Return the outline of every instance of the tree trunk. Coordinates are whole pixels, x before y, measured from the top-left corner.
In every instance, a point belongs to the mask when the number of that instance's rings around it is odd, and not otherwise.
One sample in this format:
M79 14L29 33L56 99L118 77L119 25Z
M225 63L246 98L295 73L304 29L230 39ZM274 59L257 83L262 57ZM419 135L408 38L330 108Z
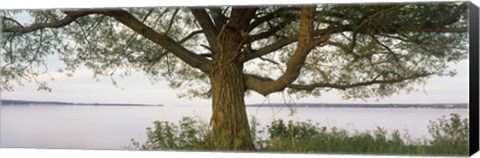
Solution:
M244 52L242 50L246 37L244 34L248 29L248 25L255 12L255 9L233 9L230 21L223 25L216 39L217 48L212 51L212 69L209 73L211 84L212 107L213 111L211 122L213 133L214 148L217 150L255 150L253 141L251 135L244 99L246 87L244 83L243 63L238 60Z
M212 84L211 89L213 113L210 124L211 124L213 132L213 137L214 149L219 150L254 150L253 141L250 134L250 129L246 112L244 98L245 84L244 86L242 65L234 62L228 63L218 63L213 65L217 65L214 71L210 74L211 84Z

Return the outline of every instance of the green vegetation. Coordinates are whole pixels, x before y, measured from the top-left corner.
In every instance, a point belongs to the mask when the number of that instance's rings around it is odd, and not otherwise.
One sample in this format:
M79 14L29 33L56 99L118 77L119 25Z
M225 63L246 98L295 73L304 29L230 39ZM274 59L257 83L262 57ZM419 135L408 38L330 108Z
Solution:
M444 116L436 121L430 121L429 132L433 138L430 144L433 144L432 151L436 153L453 154L459 152L466 154L468 153L468 144L469 128L469 124L468 119L461 119L458 114L451 114L451 117L448 119Z
M283 152L306 153L351 153L374 154L415 155L468 155L468 136L469 126L468 119L462 118L457 114L451 114L449 118L444 116L434 121L430 121L428 128L432 139L412 139L407 133L401 134L398 130L388 133L386 129L379 127L372 131L359 132L355 130L352 134L343 129L322 127L309 121L305 122L298 122L278 120L273 121L270 125L263 128L259 128L259 124L255 118L250 119L251 132L257 152ZM142 144L136 140L132 139L131 149L149 150L213 150L211 130L207 124L190 117L185 117L176 125L167 121L156 121L153 128L147 128L147 141Z
M183 117L179 122L179 126L176 125L167 121L155 121L153 129L149 127L147 129L147 140L143 145L133 139L131 139L132 144L134 149L149 150L203 150L208 149L212 146L211 139L211 130L207 124L198 121L190 117Z

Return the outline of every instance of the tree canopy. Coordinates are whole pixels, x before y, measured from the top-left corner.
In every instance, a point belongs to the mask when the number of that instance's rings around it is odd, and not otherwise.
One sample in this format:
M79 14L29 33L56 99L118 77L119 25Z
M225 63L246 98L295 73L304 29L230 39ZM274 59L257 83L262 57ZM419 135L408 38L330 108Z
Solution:
M67 65L62 71L71 72L83 64L97 75L111 75L116 71L143 71L153 79L166 78L172 88L187 87L200 83L204 83L202 87L190 90L193 96L208 96L209 76L202 72L208 71L208 64L218 48L215 43L229 44L216 38L227 27L236 27L231 18L236 8L245 8L252 18L242 30L242 44L239 50L243 54L240 61L245 62L246 85L248 89L265 95L285 89L293 93L319 95L322 90L333 88L344 90L347 97L385 96L408 87L410 82L418 81L432 75L450 75L446 63L465 59L467 54L467 3L427 3L423 4L363 4L347 5L325 4L318 5L314 11L315 17L308 35L314 40L306 52L301 55L294 50L300 45L298 35L304 31L299 29L300 17L300 8L295 6L221 7L197 8L138 8L104 9L22 10L2 11L3 26L1 57L2 89L12 90L15 81L32 80L44 71L45 57L51 54L58 54L60 59ZM17 20L15 14L29 14L30 18Z

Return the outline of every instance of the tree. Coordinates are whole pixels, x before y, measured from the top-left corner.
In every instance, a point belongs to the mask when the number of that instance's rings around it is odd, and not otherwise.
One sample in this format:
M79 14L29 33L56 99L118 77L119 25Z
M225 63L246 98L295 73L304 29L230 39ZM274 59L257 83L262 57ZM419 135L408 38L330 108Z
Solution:
M113 75L117 70L127 74L132 71L143 71L154 80L166 79L172 88L193 87L185 94L189 96L211 98L213 111L210 123L213 129L214 149L227 150L254 150L245 107L244 98L246 93L255 92L266 96L272 93L285 91L300 96L312 95L317 96L331 89L338 89L348 98L382 97L391 95L401 90L413 90L416 84L423 82L430 76L454 75L453 71L448 70L447 64L467 58L467 13L468 3L430 3L406 4L369 4L341 5L329 4L297 6L237 6L185 8L139 8L6 11L2 12L1 86L3 90L13 90L13 86L29 80L36 81L40 89L48 89L46 83L35 80L46 68L45 57L57 54L66 66L61 71L70 74L83 65L92 70L95 75ZM30 18L19 21L18 16L28 14Z

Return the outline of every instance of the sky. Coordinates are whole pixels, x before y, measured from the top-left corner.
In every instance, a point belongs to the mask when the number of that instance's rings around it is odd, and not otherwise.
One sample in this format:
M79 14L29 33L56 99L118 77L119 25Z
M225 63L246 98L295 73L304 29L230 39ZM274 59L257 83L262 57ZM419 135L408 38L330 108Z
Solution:
M113 85L109 77L101 77L97 80L93 78L93 72L87 69L79 69L72 77L68 77L64 74L52 72L52 76L56 79L49 82L49 87L52 88L52 92L44 91L37 91L37 85L33 83L28 83L23 86L16 86L14 91L2 91L1 96L2 99L34 100L45 101L57 101L99 103L133 103L152 104L175 105L211 105L210 100L194 98L178 98L177 94L183 91L169 88L166 83L161 81L153 83L142 73L135 73L130 76L114 78L117 82L117 86ZM417 91L407 93L403 92L384 99L374 98L363 100L348 100L342 99L338 91L331 91L327 93L323 93L321 97L309 97L298 99L294 96L287 96L283 97L281 93L276 93L266 97L253 93L249 96L245 98L246 104L263 103L280 103L284 102L293 103L376 103L464 103L468 102L468 85L469 81L468 72L468 61L463 61L452 66L459 73L453 77L433 77L427 80L427 84L418 86Z
M23 86L16 86L13 91L3 91L0 95L1 99L35 100L42 101L64 101L69 102L100 103L128 103L151 104L176 105L210 105L211 101L207 99L190 98L178 98L177 94L183 91L172 89L164 82L157 82L153 84L146 76L141 73L134 73L123 78L117 77L118 87L114 87L109 77L100 77L98 81L93 78L93 72L87 69L79 69L72 77L68 77L64 74L54 72L50 72L55 80L49 82L49 87L52 88L52 92L44 91L37 91L37 85L33 83L27 83ZM299 99L293 97L284 96L280 93L273 94L266 97L260 95L253 92L252 95L245 98L247 104L266 103L280 103L284 102L293 103L377 103L464 103L468 102L468 86L469 84L468 61L466 60L453 65L452 63L451 68L456 70L458 74L453 77L433 77L427 80L426 85L419 85L417 90L408 94L403 91L396 95L386 98L374 98L363 100L346 100L342 99L338 91L331 91L327 93L323 93L321 97L310 97ZM62 64L54 58L50 59L49 67L60 67Z

